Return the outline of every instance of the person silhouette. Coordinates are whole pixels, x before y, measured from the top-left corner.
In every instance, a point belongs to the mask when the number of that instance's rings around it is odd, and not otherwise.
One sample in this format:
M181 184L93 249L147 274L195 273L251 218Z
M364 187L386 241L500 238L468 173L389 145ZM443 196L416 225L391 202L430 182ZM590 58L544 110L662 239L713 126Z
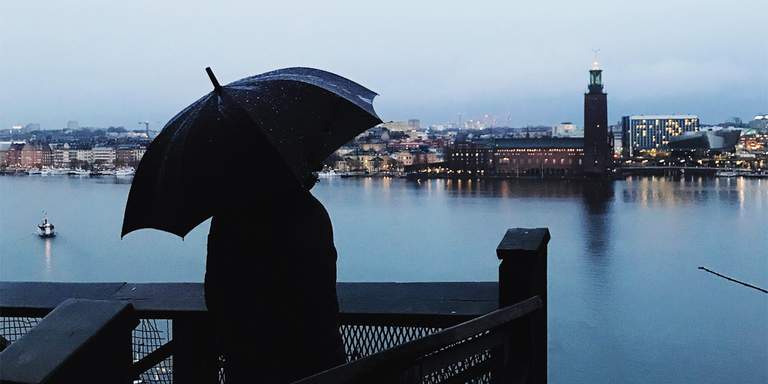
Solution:
M214 321L218 341L225 361L224 372L228 383L258 382L263 383L280 383L291 382L346 362L346 357L338 325L338 303L336 291L336 252L330 218L322 204L305 188L285 187L297 184L271 179L269 188L249 195L250 203L241 203L218 211L213 217L209 233L205 280L205 300Z

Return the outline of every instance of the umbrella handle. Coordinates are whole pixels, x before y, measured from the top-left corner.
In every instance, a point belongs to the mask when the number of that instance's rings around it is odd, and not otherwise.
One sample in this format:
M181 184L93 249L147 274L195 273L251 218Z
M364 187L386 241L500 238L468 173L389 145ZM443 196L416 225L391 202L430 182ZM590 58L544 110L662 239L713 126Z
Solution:
M214 91L219 92L221 88L221 86L218 81L211 69L210 67L206 67L205 69L211 81L214 86Z

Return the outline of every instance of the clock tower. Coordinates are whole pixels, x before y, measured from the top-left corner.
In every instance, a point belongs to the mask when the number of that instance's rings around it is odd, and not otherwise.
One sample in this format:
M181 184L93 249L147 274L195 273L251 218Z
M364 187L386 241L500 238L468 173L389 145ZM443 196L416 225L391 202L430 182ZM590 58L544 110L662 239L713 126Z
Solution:
M596 58L590 70L588 90L584 98L584 154L582 168L586 176L600 176L605 174L610 166L611 152L610 136L608 132L607 105L607 95L603 90L602 71Z

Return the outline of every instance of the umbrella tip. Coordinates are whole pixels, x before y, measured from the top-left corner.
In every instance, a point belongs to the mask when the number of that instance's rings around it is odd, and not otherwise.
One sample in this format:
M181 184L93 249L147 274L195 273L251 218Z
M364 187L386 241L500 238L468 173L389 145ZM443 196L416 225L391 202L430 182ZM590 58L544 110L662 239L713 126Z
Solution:
M210 67L206 67L205 69L214 87L214 90L218 92L220 90L221 86L218 81Z

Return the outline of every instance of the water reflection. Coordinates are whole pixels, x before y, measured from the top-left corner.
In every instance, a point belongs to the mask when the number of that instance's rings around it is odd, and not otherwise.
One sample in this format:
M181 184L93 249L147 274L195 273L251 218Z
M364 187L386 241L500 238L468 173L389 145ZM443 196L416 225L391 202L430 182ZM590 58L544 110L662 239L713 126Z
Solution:
M596 181L583 183L582 194L582 199L585 210L584 221L584 231L585 245L584 249L591 255L605 255L610 237L610 221L609 208L614 197L614 186L612 182L603 182Z
M741 178L711 178L700 176L666 177L653 176L649 177L631 177L626 180L626 184L621 193L623 203L636 203L645 208L655 207L674 208L682 204L691 204L698 205L706 203L714 197L726 204L736 206L742 209L747 199L746 193L749 188L747 184L747 179Z
M44 238L44 262L45 266L44 268L44 272L47 277L50 277L53 270L52 263L52 244L53 238Z

